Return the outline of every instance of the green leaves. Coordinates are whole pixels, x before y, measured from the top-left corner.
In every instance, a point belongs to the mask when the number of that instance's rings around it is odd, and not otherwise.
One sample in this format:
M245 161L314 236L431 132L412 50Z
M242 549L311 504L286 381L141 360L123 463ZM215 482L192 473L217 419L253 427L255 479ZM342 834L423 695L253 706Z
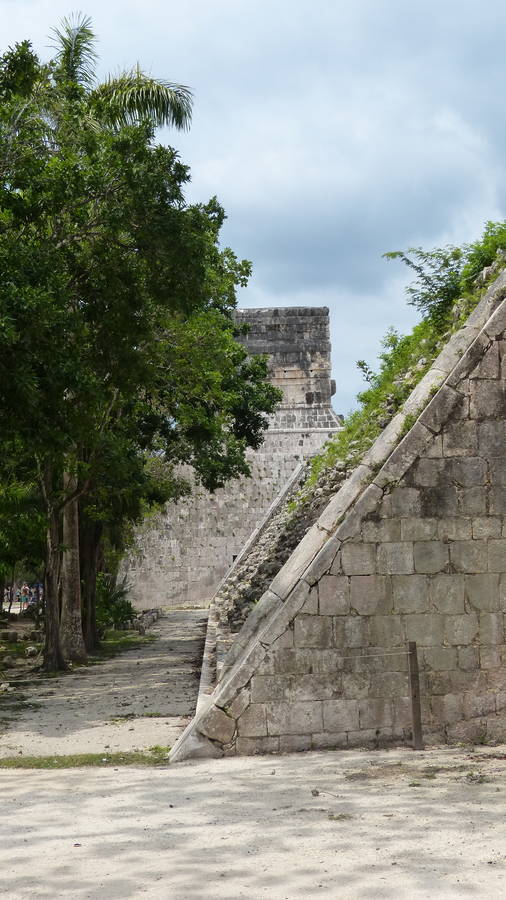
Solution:
M96 37L91 27L91 18L77 13L62 19L60 26L52 29L53 41L53 46L57 51L54 60L57 76L66 83L87 87L91 86L95 80L95 65L98 57L95 49L96 43Z
M99 119L109 123L117 128L147 120L157 127L167 125L186 130L190 127L192 111L192 92L188 87L151 77L144 74L137 65L136 67L115 77L110 76L90 93L89 99L90 107Z

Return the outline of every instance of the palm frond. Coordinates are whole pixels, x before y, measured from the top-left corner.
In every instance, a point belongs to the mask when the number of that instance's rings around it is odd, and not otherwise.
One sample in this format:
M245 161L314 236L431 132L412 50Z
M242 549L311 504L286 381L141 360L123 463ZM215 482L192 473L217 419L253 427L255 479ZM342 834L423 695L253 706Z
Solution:
M90 87L95 81L95 65L97 58L97 54L95 50L96 37L91 27L91 18L80 13L76 13L68 17L63 18L59 28L51 29L54 40L53 47L57 51L55 59L58 68L64 75L67 80L74 82L85 87Z
M92 91L89 96L90 103L96 108L98 116L117 126L136 123L146 118L156 126L170 125L182 130L188 129L191 121L193 99L191 90L185 86L153 78L145 74L138 67L114 77L110 77Z

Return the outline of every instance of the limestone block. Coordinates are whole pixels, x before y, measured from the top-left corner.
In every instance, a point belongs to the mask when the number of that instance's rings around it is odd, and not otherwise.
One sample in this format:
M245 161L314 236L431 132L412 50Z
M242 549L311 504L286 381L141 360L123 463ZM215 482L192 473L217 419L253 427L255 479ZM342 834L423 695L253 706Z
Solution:
M341 546L341 542L334 536L331 536L318 553L305 574L305 580L311 585L316 584L325 573L329 571Z
M465 588L466 598L471 606L475 609L483 611L497 611L499 608L499 576L496 574L488 574L478 575L465 575Z
M458 362L446 381L450 386L455 387L464 379L474 372L481 362L486 352L487 348L491 346L491 339L483 332L476 334L476 330L473 328L469 335L476 335L464 354Z
M423 487L430 487L445 479L445 470L448 466L448 461L444 459L423 457L414 464L411 476L415 485Z
M390 496L391 515L395 517L411 517L420 515L421 511L421 504L420 493L416 488L410 487L397 487L392 489Z
M470 410L471 418L480 420L487 419L494 419L506 415L506 385L501 381L474 381L471 383L470 402Z
M342 656L340 650L311 650L312 658L312 671L316 673L336 673L343 670L347 662Z
M363 699L359 701L359 720L361 729L368 729L387 728L393 724L393 707L391 699L370 699Z
M264 704L254 702L242 713L237 722L237 731L239 737L252 737L265 736L267 733L266 716L266 709Z
M277 638L273 641L271 646L274 651L283 648L293 648L293 629L290 627Z
M343 568L342 570L341 550L339 550L335 556L329 571L329 574L334 575L342 574Z
M488 568L490 572L495 572L499 573L506 572L506 539L491 539L488 543Z
M500 362L498 341L492 341L489 345L482 358L470 374L470 379L498 379L500 375Z
M466 647L458 647L458 662L459 668L465 671L470 671L478 669L480 665L480 655L477 647L471 646Z
M450 723L454 723L463 718L463 699L461 694L447 694L443 696L436 696L432 698L431 703L432 711L436 720L442 724Z
M431 671L427 673L427 688L424 692L424 696L428 697L437 696L441 696L452 692L453 688L451 673L451 671L443 671L435 672Z
M374 484L369 484L358 498L353 507L346 515L343 522L337 526L336 536L342 541L356 538L361 535L361 530L364 519L371 515L375 515L380 502L383 496L382 490Z
M275 737L256 737L252 738L242 737L238 737L236 743L236 751L237 755L245 755L250 756L264 754L279 753L279 738Z
M413 390L403 406L402 411L405 415L413 416L418 416L422 410L426 407L428 399L438 390L445 379L447 373L433 365L418 383Z
M317 525L313 525L306 534L285 564L272 581L271 590L283 600L288 596L312 561L328 540L328 533L319 529Z
M374 478L374 482L378 487L383 488L389 484L399 482L413 463L416 457L424 453L432 438L432 433L419 422L416 422L405 437L403 438L387 460L381 470ZM402 415L406 416L410 412L405 405Z
M442 484L436 487L420 489L421 515L425 517L453 517L457 515L459 511L457 489L454 485L448 484Z
M420 417L420 423L434 433L438 433L446 422L451 413L454 413L456 407L460 409L463 402L462 396L456 391L448 385L443 385L424 410Z
M481 613L479 617L480 635L480 640L482 644L486 644L493 645L502 644L504 639L503 618L503 613Z
M254 635L259 631L261 626L274 611L282 607L282 601L271 591L267 590L262 596L257 604L254 606L236 638L226 658L226 664L228 667L233 664Z
M346 576L323 576L320 580L318 585L319 607L319 613L324 616L345 615L349 613L350 607L350 579Z
M409 694L409 681L407 673L399 672L387 672L373 679L369 695L372 698L394 698Z
M348 746L348 733L344 731L339 733L330 733L324 732L312 735L312 749L346 749Z
M318 615L318 589L314 586L309 592L309 594L302 607L301 610L304 614L314 615Z
M394 609L396 613L421 613L428 610L428 580L422 575L397 575L391 577Z
M504 448L506 445L506 421L502 420L477 422L478 445L479 453L487 458L491 456L495 457L499 457L504 454Z
M198 728L201 733L212 740L225 744L230 742L235 734L236 726L235 720L228 715L221 709L216 706L212 705L204 715L199 719Z
M349 648L367 647L369 643L369 621L366 617L360 616L349 616L338 621L341 626L344 622L344 645Z
M341 554L343 571L347 575L356 575L371 574L375 572L376 568L376 545L364 543L347 543L342 546Z
M472 518L464 516L456 516L452 517L447 517L439 519L437 529L437 537L445 542L459 540L469 540L473 537L472 530Z
M501 653L499 648L491 646L486 647L482 646L479 653L480 659L480 665L482 670L491 669L496 669L501 666Z
M366 484L371 480L372 475L372 471L367 465L359 465L330 501L326 508L319 518L317 524L328 532L334 531L333 530L346 511L357 498Z
M385 614L392 611L392 599L390 581L387 576L377 575L371 575L369 576L355 576L351 578L351 607L358 615L370 615L376 613Z
M423 541L435 539L437 537L438 521L436 518L421 518L419 516L400 519L401 527L401 541Z
M461 513L466 516L482 516L486 514L487 510L487 497L488 489L483 486L478 486L474 487L457 489L458 497L458 507Z
M475 455L478 450L478 429L475 421L465 421L463 422L451 423L445 426L442 434L443 446L443 453L445 457L455 457Z
M428 444L423 455L429 458L439 458L443 457L443 451L442 434L432 435L432 440Z
M455 541L450 544L450 559L453 569L458 572L473 573L481 573L487 571L487 541L475 540L473 541Z
M415 542L413 546L414 564L415 571L418 573L433 574L444 571L448 564L449 556L448 545L441 541L424 541L420 542Z
M303 701L324 700L340 696L342 690L340 673L335 673L331 676L324 674L308 674L289 677L285 692L285 700L290 703ZM277 699L274 695L271 699Z
M372 446L367 452L363 458L363 463L373 469L375 469L382 465L398 445L405 419L405 415L401 412L396 414L377 438Z
M445 618L444 632L445 642L452 646L465 644L471 644L477 636L479 627L478 618L476 612L472 612L462 615L447 615Z
M170 763L174 763L191 758L220 758L224 755L223 750L220 746L210 740L199 732L194 719L180 737L171 749L169 757Z
M294 643L296 648L318 648L322 649L329 648L333 645L333 621L331 617L327 616L312 616L300 615L295 619L294 626Z
M324 725L321 731L331 732L343 732L351 730L358 730L359 726L359 701L355 699L341 699L339 700L333 700L323 701L323 719Z
M422 646L426 647L437 646L443 643L444 616L433 613L426 614L411 614L403 616L406 638L409 641L415 641Z
M487 716L496 712L496 699L494 694L476 695L467 691L463 697L463 707L464 717L467 719Z
M241 691L226 710L226 711L233 719L238 719L249 705L251 700L250 690L246 688Z
M315 670L313 660L313 651L306 649L296 649L284 648L274 653L272 663L272 669L275 674L285 675L301 673L308 673ZM262 675L264 670L262 666Z
M276 674L274 675L255 674L251 680L251 703L257 704L272 700L284 700L286 691L288 686L287 678Z
M413 544L410 542L386 542L378 546L377 557L377 571L381 574L409 574L414 571L413 550Z
M271 645L282 637L291 626L292 620L302 608L308 598L311 589L305 580L301 580L297 584L285 602L272 616L267 619L264 627L259 631L258 640L265 646Z
M488 459L489 465L491 483L498 485L506 485L506 462L504 456L493 456Z
M323 704L335 701L311 701L307 702L287 703L272 702L266 705L267 711L267 729L269 735L294 734L310 734L323 730L323 714L322 710Z
M370 619L370 636L371 644L378 648L385 649L395 648L404 643L404 636L401 619L399 615L388 615L384 616L376 615Z
M212 697L221 708L228 708L241 689L245 687L264 659L266 655L266 649L259 643L254 645L250 651L229 671L223 681L219 683Z
M343 697L347 699L360 699L368 696L371 684L371 677L366 674L362 674L354 672L344 672L342 676L342 687Z
M500 538L502 533L502 522L501 518L488 516L489 517L477 517L472 520L472 535L474 539Z
M457 651L455 648L433 647L424 649L423 655L426 666L435 671L442 671L451 670L457 668Z
M288 753L306 751L311 749L312 743L311 735L279 735L279 753Z
M490 514L495 515L502 515L506 514L506 486L502 485L492 485L489 491Z
M471 457L466 457L456 458L446 461L446 468L447 474L451 480L459 486L464 487L471 487L486 483L488 475L486 460L480 457Z
M463 614L465 611L464 603L465 597L465 581L463 575L451 575L439 574L432 577L428 580L430 602L436 612L451 614Z
M413 521L407 519L403 520L390 518L371 520L363 523L362 534L364 542L385 542L383 541L393 542L401 540L401 522Z

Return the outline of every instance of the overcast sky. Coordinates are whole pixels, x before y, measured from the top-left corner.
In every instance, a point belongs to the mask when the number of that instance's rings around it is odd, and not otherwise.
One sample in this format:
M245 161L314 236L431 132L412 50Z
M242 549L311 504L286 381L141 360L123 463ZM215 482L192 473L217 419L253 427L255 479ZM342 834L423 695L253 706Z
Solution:
M188 199L204 201L216 194L229 215L222 238L239 256L253 260L254 274L249 287L240 293L240 306L327 305L330 309L337 411L347 413L364 384L354 362L361 357L373 365L384 333L390 324L405 332L417 319L402 293L408 275L401 263L382 260L383 252L415 245L434 246L477 239L486 220L504 219L506 203L506 79L505 72L506 4L497 0L319 0L186 0L185 4L156 0L85 0L78 8L92 17L99 41L101 75L138 63L151 74L189 85L195 93L194 121L189 134L165 131L162 140L175 146L193 171ZM2 46L28 37L43 58L51 56L48 35L51 27L77 7L61 0L0 0Z

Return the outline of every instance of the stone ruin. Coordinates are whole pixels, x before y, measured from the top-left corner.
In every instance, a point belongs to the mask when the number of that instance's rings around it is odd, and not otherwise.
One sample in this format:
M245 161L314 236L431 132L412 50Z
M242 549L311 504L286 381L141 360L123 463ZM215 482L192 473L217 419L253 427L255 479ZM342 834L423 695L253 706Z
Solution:
M406 651L408 641L418 642L423 730L427 741L490 741L506 739L506 645L504 635L506 592L506 272L491 285L463 328L456 332L404 404L354 470L338 478L315 522L310 515L303 538L269 579L237 634L233 627L234 585L223 584L211 609L198 712L172 750L170 760L327 748L346 748L410 742L412 727ZM280 500L247 550L244 565L284 507ZM218 652L224 632L229 637L228 652ZM257 560L250 574L254 583Z
M135 608L141 610L159 607L207 607L221 581L254 531L259 528L272 503L289 482L296 483L303 469L303 463L342 426L331 405L332 392L328 308L295 308L237 310L236 315L237 324L248 324L249 330L241 339L251 354L266 354L269 359L270 380L283 391L283 400L273 416L261 448L248 454L252 477L236 479L212 494L195 484L191 495L175 504L168 504L163 513L149 519L137 533L136 546L125 561L121 572L130 586L130 598Z

